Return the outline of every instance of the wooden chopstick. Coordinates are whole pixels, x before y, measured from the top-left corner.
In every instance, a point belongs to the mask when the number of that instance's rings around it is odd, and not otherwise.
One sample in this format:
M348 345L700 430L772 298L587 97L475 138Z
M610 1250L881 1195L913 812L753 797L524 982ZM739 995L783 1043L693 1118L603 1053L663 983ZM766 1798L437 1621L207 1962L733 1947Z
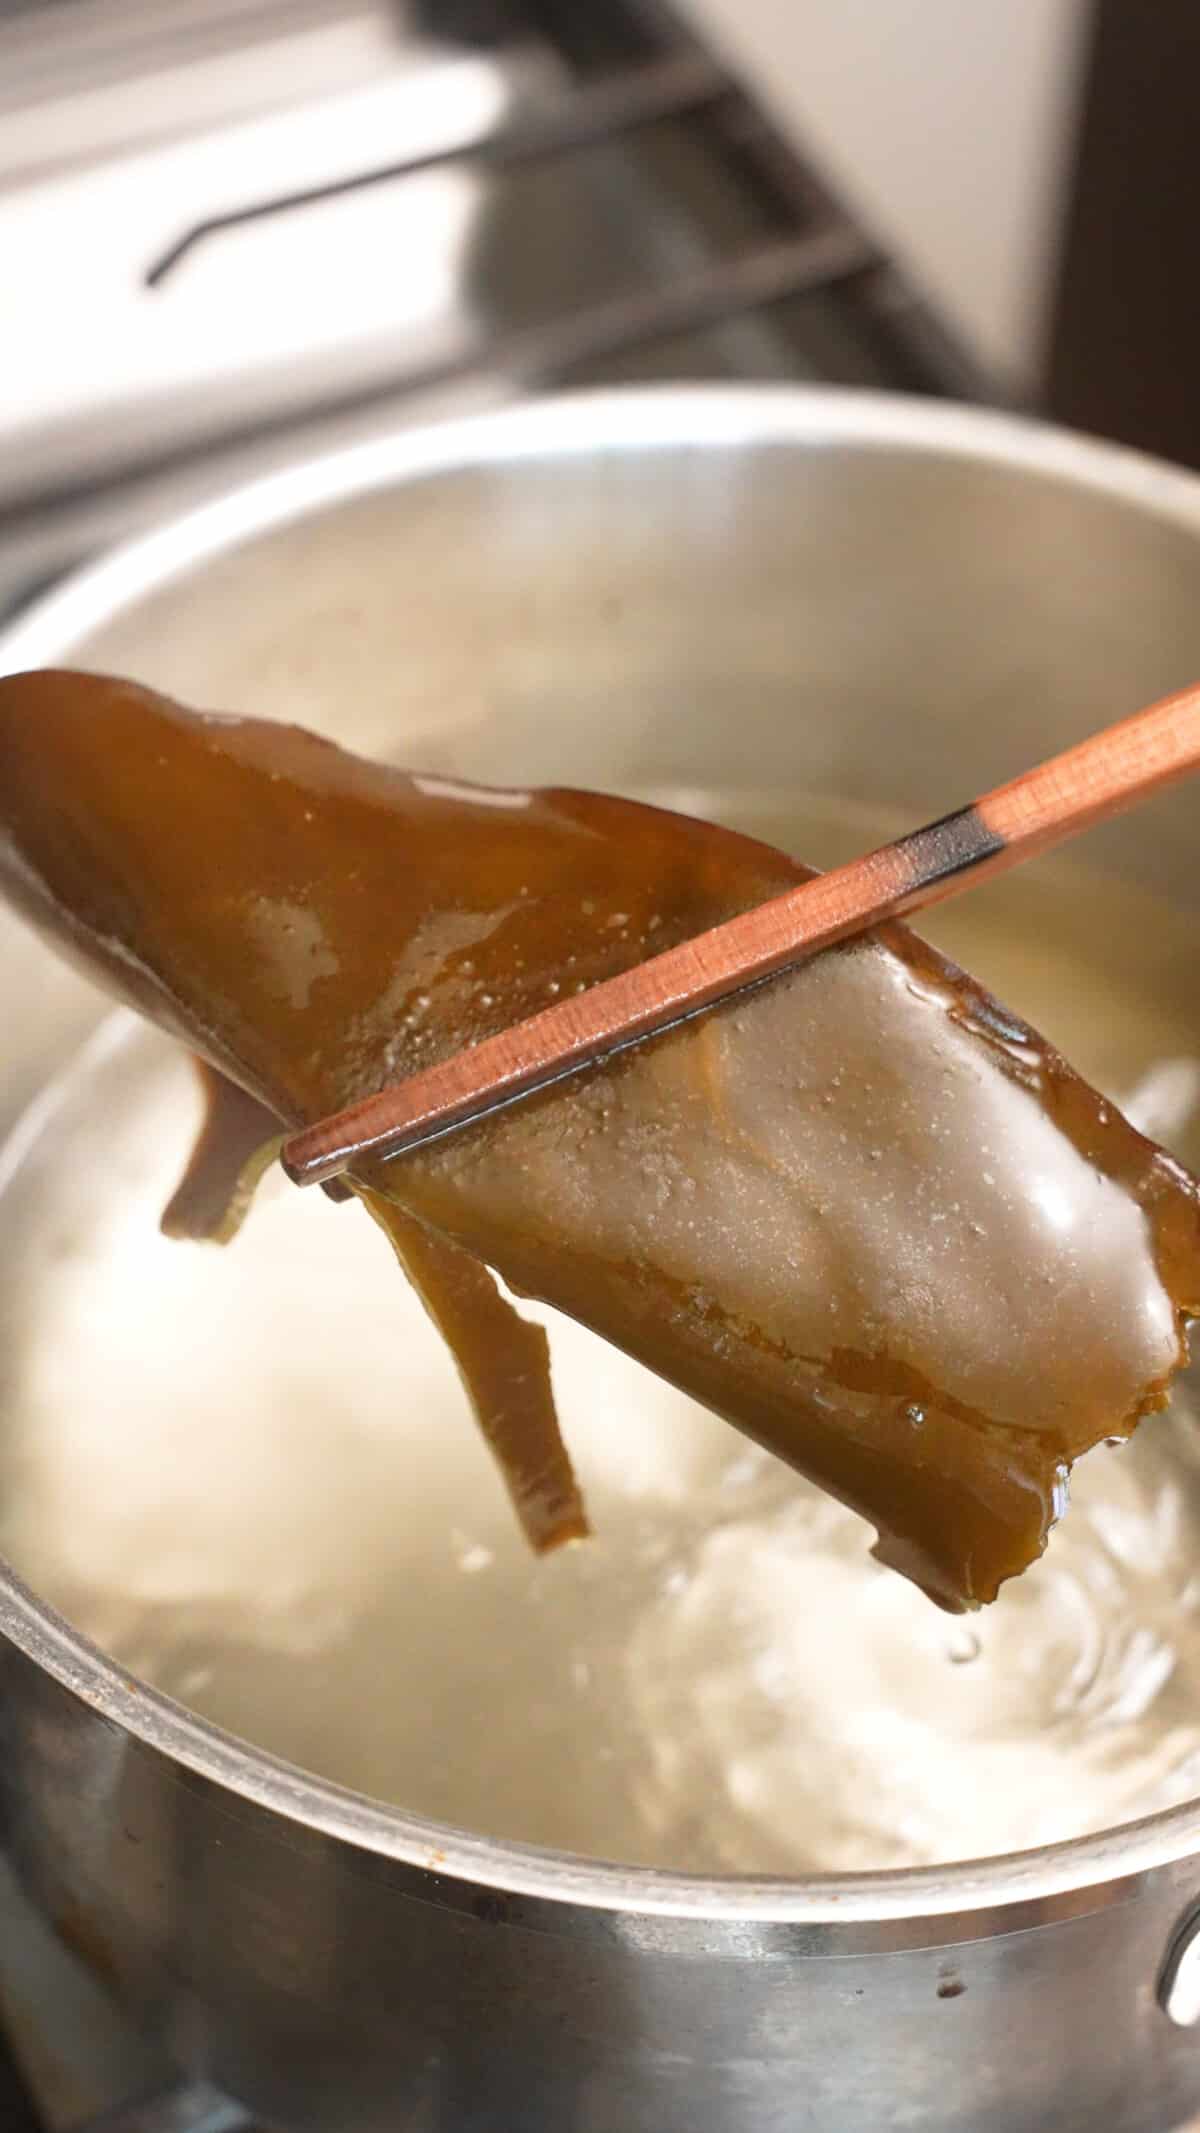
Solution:
M330 1180L361 1159L396 1156L456 1129L653 1036L879 922L946 899L1061 842L1193 772L1200 764L1200 690L1198 686L1173 695L1112 726L955 812L565 1000L289 1138L282 1152L283 1168L301 1186Z

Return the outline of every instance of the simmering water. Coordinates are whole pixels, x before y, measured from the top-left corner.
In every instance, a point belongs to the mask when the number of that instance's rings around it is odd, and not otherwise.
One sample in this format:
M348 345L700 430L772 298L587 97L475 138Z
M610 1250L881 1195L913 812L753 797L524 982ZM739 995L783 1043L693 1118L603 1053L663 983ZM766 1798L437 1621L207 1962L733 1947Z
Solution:
M415 1811L479 1830L662 1867L763 1873L929 1863L1019 1848L1115 1824L1200 1792L1200 1436L1186 1389L1123 1450L1096 1452L1076 1470L1072 1509L1040 1563L979 1617L953 1620L869 1560L867 1527L594 1337L547 1312L561 1412L597 1529L593 1542L539 1564L526 1551L466 1410L453 1368L366 1216L269 1181L239 1240L226 1250L164 1242L156 1230L198 1108L188 1066L165 1039L115 1016L20 1129L0 1177L0 1543L24 1578L135 1673L275 1754ZM1041 866L936 914L928 929L1184 1159L1200 1159L1200 1018L1192 930L1170 911L1068 869ZM732 821L826 864L891 833L890 822L701 792L649 796Z

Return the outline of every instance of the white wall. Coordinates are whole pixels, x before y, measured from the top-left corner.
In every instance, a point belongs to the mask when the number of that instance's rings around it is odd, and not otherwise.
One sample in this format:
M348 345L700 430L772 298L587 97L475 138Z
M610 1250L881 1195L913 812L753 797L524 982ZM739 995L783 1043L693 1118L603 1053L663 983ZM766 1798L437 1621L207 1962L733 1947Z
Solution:
M687 0L693 14L784 124L795 130L891 252L917 274L935 303L993 364L1019 381L1036 375L1047 276L1073 136L1073 113L1090 0Z

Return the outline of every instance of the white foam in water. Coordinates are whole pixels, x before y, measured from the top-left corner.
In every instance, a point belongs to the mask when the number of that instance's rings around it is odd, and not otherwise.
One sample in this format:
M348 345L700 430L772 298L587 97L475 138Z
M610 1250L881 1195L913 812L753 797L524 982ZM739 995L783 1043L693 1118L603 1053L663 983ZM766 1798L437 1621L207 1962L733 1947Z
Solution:
M362 1212L269 1182L242 1235L228 1250L166 1243L156 1229L197 1111L189 1067L164 1040L121 1017L72 1069L14 1153L0 1197L0 1542L22 1576L135 1672L244 1736L325 1775L451 1822L580 1851L695 1870L863 1869L975 1856L1086 1833L1200 1792L1200 1440L1186 1390L1122 1452L1097 1451L1075 1471L1071 1508L1042 1563L971 1620L949 1618L869 1559L864 1525L595 1338L549 1314L556 1386L597 1531L593 1542L539 1564L526 1551L468 1416L453 1368ZM935 930L1185 1158L1200 1099L1200 1042L1181 1002L1193 959L1183 923L1133 904L1094 947L1086 920L1095 898L1040 879L968 900Z

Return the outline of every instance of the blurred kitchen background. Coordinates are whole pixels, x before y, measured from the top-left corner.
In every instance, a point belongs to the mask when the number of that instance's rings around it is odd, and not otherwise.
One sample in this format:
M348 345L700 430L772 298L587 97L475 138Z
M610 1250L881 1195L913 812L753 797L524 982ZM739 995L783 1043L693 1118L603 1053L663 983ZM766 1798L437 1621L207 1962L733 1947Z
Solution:
M1073 423L1200 465L1200 315L1194 281L1193 145L1200 100L1200 10L1193 0L684 0L297 0L0 0L0 613L110 540L254 471L377 425L486 403L531 388L649 376L804 376L1032 405Z
M0 0L0 617L107 544L261 471L400 422L491 404L530 390L635 378L800 378L1022 405L1200 467L1200 361L1195 152L1200 133L1200 0L673 0L276 0ZM6 2133L58 2133L161 2081L163 2097L135 2114L142 2133L243 2122L216 2098L184 2100L0 1876L0 2030L0 2125Z
M1200 246L1195 158L1200 129L1200 9L1193 0L694 0L693 11L794 137L799 138L1002 384L1060 420L1200 466L1200 305L1195 272Z

